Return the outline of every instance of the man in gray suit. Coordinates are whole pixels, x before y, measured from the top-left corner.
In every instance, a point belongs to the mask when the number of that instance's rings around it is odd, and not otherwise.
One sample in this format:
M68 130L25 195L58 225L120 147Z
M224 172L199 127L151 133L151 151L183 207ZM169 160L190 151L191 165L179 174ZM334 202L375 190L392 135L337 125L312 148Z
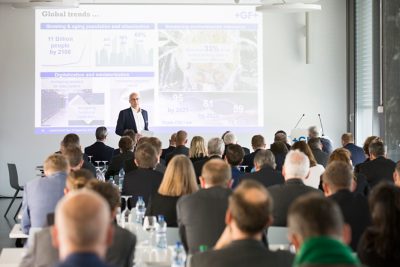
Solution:
M184 196L180 198L177 204L177 216L180 236L186 250L191 254L198 252L201 245L204 245L210 248L213 247L225 228L225 215L228 204L228 198L231 193L229 186L231 182L231 169L229 165L221 159L211 159L204 165L200 179L202 189L193 194Z
M31 227L39 228L47 226L47 214L54 213L57 202L63 197L67 173L70 167L67 160L63 155L57 154L53 154L46 159L44 163L44 171L45 177L36 178L25 185L24 190L22 208L22 218L21 223L22 231L26 234L28 234Z
M210 250L206 252L193 255L191 259L191 267L209 266L218 267L232 266L241 267L250 266L254 267L271 266L287 267L292 266L293 260L293 256L287 251L279 251L273 252L266 248L261 241L264 229L271 225L272 221L272 200L264 186L253 180L248 180L242 182L239 186L229 198L229 206L226 215L226 222L227 226L223 234L217 244L214 250Z
M59 262L58 250L52 246L51 228L45 228L35 234L34 239L34 243L30 245L26 254L20 263L20 267L52 267ZM114 232L112 245L108 248L105 259L106 263L116 267L131 267L133 263L134 254L136 242L136 236L127 230L126 230L114 224ZM118 190L112 185L107 183L99 182L92 178L86 185L85 188L91 189L105 198L111 210L112 221L114 220L120 203L120 198ZM81 174L86 177L82 177L87 180L87 174ZM78 176L77 179L81 179Z
M293 151L290 151L286 156L282 172L286 182L283 184L271 186L268 189L275 203L274 214L274 219L273 226L287 226L287 221L286 221L288 210L293 201L300 196L312 192L316 192L322 195L322 191L313 188L305 185L303 181L308 177L310 168L310 162L307 156L303 153L297 150Z

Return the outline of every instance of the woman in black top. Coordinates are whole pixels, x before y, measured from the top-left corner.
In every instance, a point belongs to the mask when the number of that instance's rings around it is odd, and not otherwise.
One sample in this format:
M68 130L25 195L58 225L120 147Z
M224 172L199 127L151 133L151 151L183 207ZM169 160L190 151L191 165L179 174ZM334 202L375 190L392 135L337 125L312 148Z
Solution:
M186 155L177 155L172 158L167 167L162 181L157 193L153 194L150 198L146 212L146 216L153 216L164 215L168 227L177 227L177 223L176 204L179 198L184 195L190 194L198 190L195 173L191 162Z
M372 214L372 226L365 231L359 243L357 252L362 263L370 267L383 267L400 266L400 188L397 188L394 184L384 182L376 186L375 186L371 193L369 200L370 209Z
M191 141L190 147L189 150L189 156L190 160L194 163L196 161L206 159L208 154L207 152L207 148L205 146L205 142L203 137L199 136L194 136Z

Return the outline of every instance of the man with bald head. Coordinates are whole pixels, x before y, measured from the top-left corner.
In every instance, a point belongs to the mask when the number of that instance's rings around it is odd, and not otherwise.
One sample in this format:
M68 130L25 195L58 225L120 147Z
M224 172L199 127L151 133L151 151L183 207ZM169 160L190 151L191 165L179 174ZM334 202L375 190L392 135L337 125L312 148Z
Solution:
M209 248L213 247L225 228L225 223L224 219L228 204L228 198L231 193L229 187L231 183L231 169L229 165L221 159L211 159L203 166L202 173L200 177L200 181L202 189L192 194L183 196L177 201L177 216L180 236L186 250L193 254L199 251L199 246L204 245L208 246Z
M191 259L191 267L204 266L212 266L216 267L233 266L241 267L250 266L256 267L260 266L274 266L287 267L292 266L293 256L287 251L282 251L272 252L261 242L264 230L272 223L272 214L273 202L267 191L263 185L253 180L248 180L241 183L229 198L229 206L226 214L225 221L227 226L215 249L203 253L195 254Z
M55 219L55 224L52 230L54 246L58 248L61 262L56 266L61 267L67 267L71 266L78 267L109 267L103 260L106 254L107 246L112 243L113 229L111 223L110 209L104 198L92 191L88 190L80 190L68 194L57 204Z
M148 130L148 114L146 110L140 108L139 102L140 96L138 92L132 92L129 97L129 102L131 107L120 111L115 132L118 135L122 136L126 129L132 129L135 133L139 133L144 130Z

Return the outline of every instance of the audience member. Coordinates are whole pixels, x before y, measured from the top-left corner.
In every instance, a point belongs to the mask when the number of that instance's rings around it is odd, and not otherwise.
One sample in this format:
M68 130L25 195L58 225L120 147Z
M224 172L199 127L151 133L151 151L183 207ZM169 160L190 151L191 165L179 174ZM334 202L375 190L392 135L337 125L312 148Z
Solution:
M261 150L257 152L254 158L254 164L256 172L244 175L241 179L243 181L249 179L255 180L267 187L278 184L284 184L284 179L280 171L275 171L275 161L274 156L272 152L268 150Z
M245 173L240 171L239 166L243 161L244 153L244 152L241 146L237 144L231 144L226 148L225 155L225 161L231 166L232 178L232 183L231 188L234 189L239 184L240 180L240 179Z
M139 137L140 135L135 133L134 130L130 129L126 129L123 133L124 138L125 137L130 137L133 143L132 153L134 151ZM115 156L121 153L120 148L116 148L118 149L114 149L113 156Z
M345 222L351 226L351 241L350 245L354 251L356 251L358 242L365 229L370 225L371 221L367 198L361 194L351 192L351 190L353 179L353 173L350 164L343 162L337 161L329 164L323 176L323 185L325 196L329 197L338 204L342 212Z
M347 225L344 224L343 218L340 209L336 203L330 199L314 194L310 194L298 198L290 208L288 216L289 239L295 247L297 251L293 266L297 267L316 266L320 267L325 266L329 267L338 266L347 267L356 266L360 266L360 263L349 247L344 244L350 240L350 231Z
M373 189L369 198L369 204L372 216L372 226L366 230L360 240L357 252L362 263L370 267L382 267L380 266L391 267L400 266L400 233L399 229L400 221L400 189L391 183L382 182Z
M363 163L366 159L364 152L364 150L360 147L354 144L354 140L353 135L352 133L344 133L341 138L341 140L343 148L344 148L350 151L351 155L351 159L354 166L359 165L357 164Z
M149 196L157 192L163 178L163 174L159 172L154 170L157 163L157 152L155 148L149 144L146 143L138 145L138 146L135 152L135 157L134 161L138 168L126 173L123 185L122 191L122 195L128 195L133 196L131 202L134 207L138 196L142 196L147 205Z
M287 148L288 152L291 148L291 146L288 142L288 140L287 133L286 132L282 130L278 130L274 135L274 143L276 142L280 142L284 143Z
M328 139L321 136L320 130L315 126L311 126L308 130L308 134L309 138L317 138L319 137L323 147L322 146L322 151L323 151L329 154L333 151L333 146L331 140Z
M55 266L60 267L67 267L71 266L78 267L105 267L110 266L102 260L105 256L107 247L112 242L113 230L110 218L110 211L105 200L96 193L88 190L82 190L70 193L59 202L56 209L55 225L52 229L53 243L59 249L60 263Z
M223 139L225 145L225 149L226 149L228 145L233 144L238 144L238 140L236 136L233 132L229 131L227 131L222 135L222 139ZM250 154L250 150L248 148L244 147L242 147L244 151L245 155L246 155ZM224 154L225 156L225 153Z
M285 179L285 183L281 185L275 185L268 188L269 191L275 203L273 225L278 226L287 226L287 216L288 210L293 201L297 199L300 196L312 192L317 192L322 195L321 191L305 185L303 181L307 178L310 168L310 162L308 157L300 151L296 150L292 150L287 154L282 173Z
M248 181L241 183L240 185L229 198L229 205L225 219L227 226L215 249L217 250L210 250L203 253L195 254L191 259L191 267L204 266L213 266L217 267L234 266L250 266L254 267L263 266L272 266L287 267L292 266L293 259L293 255L286 251L279 251L273 252L266 248L261 241L263 232L272 222L272 200L267 191L262 185L255 181Z
M126 169L124 165L125 161L133 161L134 158L133 147L134 142L133 141L130 137L126 136L122 136L119 141L118 145L119 147L120 153L117 154L113 156L105 174L105 178L108 180L111 176L118 176L119 173L121 169Z
M186 146L188 139L187 141L187 136L188 136L187 132L183 130L181 130L177 132L176 139L176 146L174 150L168 154L166 156L166 162L167 166L169 162L175 155L180 155L180 154L184 155L189 156L189 150Z
M176 155L169 163L158 191L150 197L148 206L146 210L146 215L156 216L159 215L164 215L168 227L177 227L176 203L181 196L191 194L197 191L198 187L196 183L196 178L191 161L185 155Z
M311 150L307 143L304 141L298 141L292 145L291 149L294 150L298 149L302 152L309 158L310 166L308 177L303 181L305 185L307 185L315 188L318 189L321 181L321 176L325 170L323 166L317 163Z
M270 151L274 154L276 166L276 170L281 171L285 160L286 155L289 151L286 144L280 141L275 141L270 147Z
M221 159L225 149L223 140L217 137L213 138L211 138L208 142L207 147L208 153L208 157L205 159L197 161L193 163L195 171L197 182L199 185L200 183L199 177L201 176L202 169L204 165L208 160L213 159Z
M176 140L177 134L175 133L173 133L170 138L169 141L169 147L162 150L161 158L166 161L166 156L173 151L176 147Z
M28 182L24 187L22 205L22 213L21 226L23 233L28 234L31 227L40 228L47 225L47 214L54 212L57 202L63 197L67 174L69 171L69 165L67 160L63 155L57 154L52 154L44 161L44 173L45 177L40 177Z
M62 155L64 155L68 161L69 162L69 166L71 171L75 171L81 169L84 163L83 154L81 150L81 148L74 146L69 146L71 147L67 147L62 150Z
M228 204L228 198L232 191L229 187L231 179L231 173L230 166L222 160L218 159L211 159L204 165L200 179L202 189L192 194L181 197L177 203L177 214L180 237L185 248L191 255L199 251L199 246L204 245L210 248L213 247L225 228L225 215Z
M261 135L254 135L251 140L251 144L253 149L253 152L245 156L243 160L243 165L247 166L246 171L249 172L254 168L254 158L256 153L261 150L264 150L266 146L264 137Z
M369 136L369 138L368 136L364 142L363 147L363 148L366 159L365 160L363 163L356 164L352 164L356 167L354 169L357 174L359 171L360 166L364 163L370 161L369 155L370 157L369 148L370 143L376 140L383 141L377 136Z
M156 149L157 153L157 163L154 169L155 170L159 172L164 174L166 168L165 164L166 166L165 160L161 159L162 149L162 145L161 140L155 137L149 137L146 142L153 146Z
M317 163L321 165L325 168L326 167L329 156L327 152L322 151L322 144L320 140L320 138L310 138L307 143L308 144Z
M86 147L84 151L88 156L92 156L92 162L101 161L106 161L110 162L113 155L114 150L115 149L105 144L107 136L108 135L107 128L103 126L97 128L95 134L96 138L96 142L90 146Z
M199 136L194 136L191 141L191 142L189 150L189 157L190 159L193 163L197 161L206 159L208 154L207 150L205 146L205 142L203 137Z
M359 172L365 175L370 186L372 188L381 181L385 180L388 181L393 181L393 174L395 167L396 163L389 159L385 158L385 147L383 142L379 140L370 143L369 148L369 161L361 164L359 168Z
M396 186L399 187L400 187L400 161L398 162L397 162L394 173L393 174L393 180Z

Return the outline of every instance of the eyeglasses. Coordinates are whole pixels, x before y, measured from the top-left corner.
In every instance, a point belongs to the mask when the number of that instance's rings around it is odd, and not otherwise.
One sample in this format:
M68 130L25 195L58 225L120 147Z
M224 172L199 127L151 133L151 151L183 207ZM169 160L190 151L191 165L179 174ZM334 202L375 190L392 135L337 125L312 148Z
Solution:
M138 98L132 98L129 100L133 101L134 100L138 101L140 99Z

